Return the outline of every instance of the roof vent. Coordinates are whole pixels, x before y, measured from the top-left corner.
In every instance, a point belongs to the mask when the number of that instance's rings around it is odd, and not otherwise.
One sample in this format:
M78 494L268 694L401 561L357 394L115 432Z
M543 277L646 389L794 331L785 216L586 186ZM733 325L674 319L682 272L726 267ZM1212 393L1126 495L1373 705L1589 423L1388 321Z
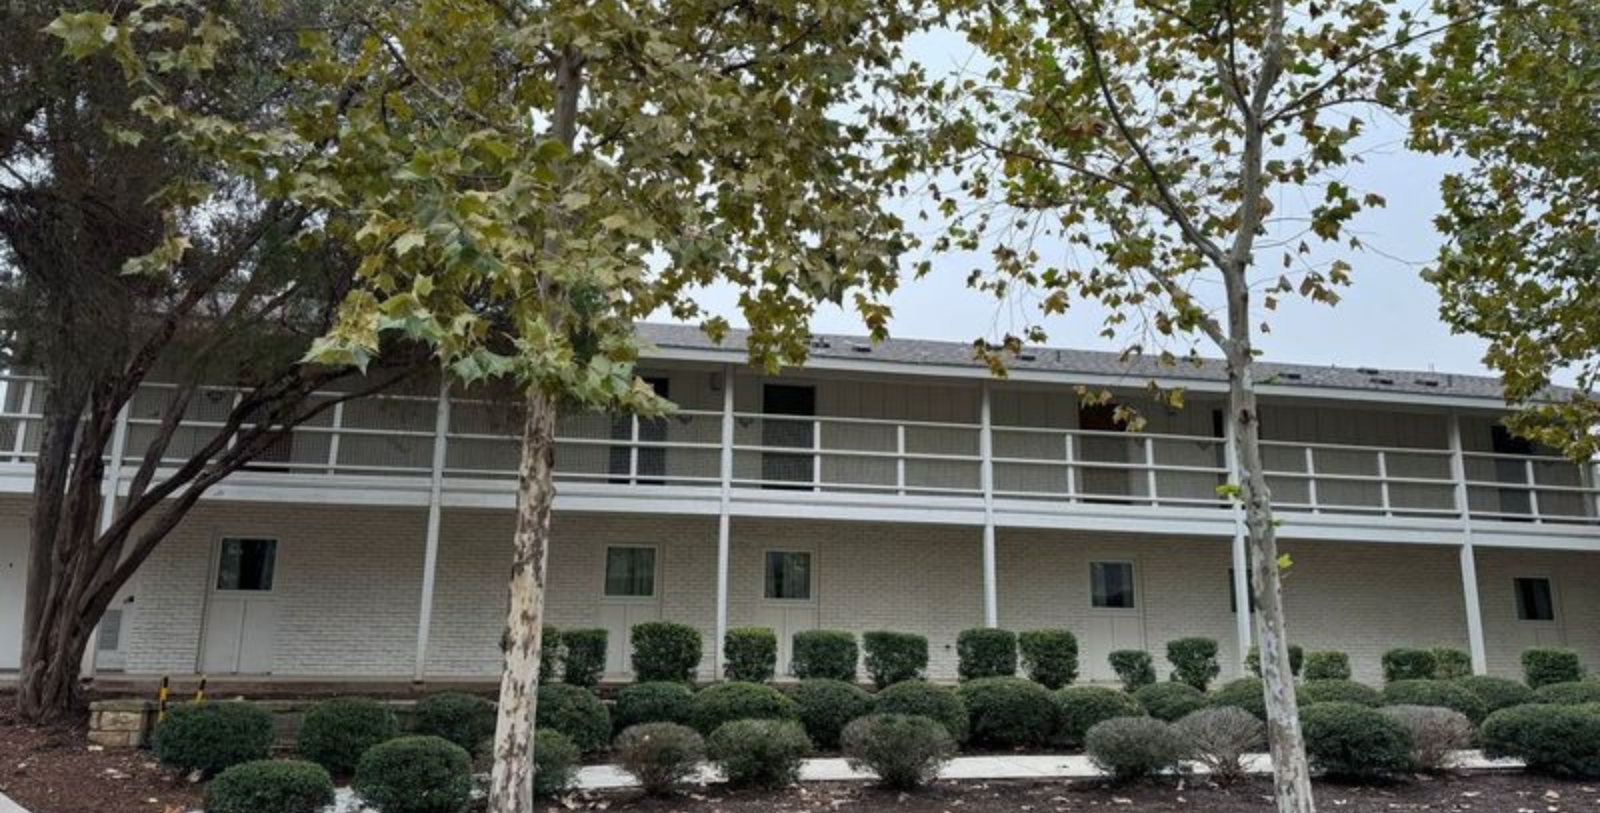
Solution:
M1395 384L1394 379L1388 377L1374 376L1369 379L1373 383L1386 386L1391 386Z
M1413 380L1415 384L1426 387L1436 388L1441 386L1441 382L1435 379L1418 378Z
M1030 351L1019 352L1016 356L1017 361L1032 362L1037 360L1037 355Z
M865 354L872 352L872 347L867 344L851 344L850 348L853 352Z
M831 348L831 343L826 337L814 336L809 341L810 347L814 349L827 349Z
M1370 376L1376 376L1381 372L1377 369L1368 367L1358 367L1356 372Z
M1278 374L1279 378L1290 381L1300 381L1303 377L1301 373L1297 372L1283 372Z

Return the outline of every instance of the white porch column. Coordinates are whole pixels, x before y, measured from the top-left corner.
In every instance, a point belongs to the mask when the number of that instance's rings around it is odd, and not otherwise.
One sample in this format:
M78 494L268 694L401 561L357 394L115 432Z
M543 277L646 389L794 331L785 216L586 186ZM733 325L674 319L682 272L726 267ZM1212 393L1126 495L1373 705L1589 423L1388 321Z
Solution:
M1471 512L1458 414L1452 413L1449 419L1449 434L1452 477L1455 483L1455 498L1461 521L1462 541L1459 549L1462 584L1472 665L1475 674L1485 674L1487 670L1486 654L1472 534Z
M723 401L720 446L720 502L718 522L715 639L712 643L714 655L714 679L720 679L724 665L723 644L728 628L728 593L729 589L731 488L734 460L734 366L728 363L723 370Z
M1253 603L1250 587L1247 545L1247 533L1242 506L1237 498L1231 497L1229 509L1232 513L1234 529L1231 548L1236 631L1238 644L1237 663L1239 674L1244 675L1248 671L1246 662L1253 639L1252 613ZM1240 482L1237 451L1235 445L1235 428L1230 415L1224 422L1225 464L1227 468L1227 483L1236 488Z
M425 553L414 671L414 681L420 683L424 678L430 635L435 587L441 519L442 480L447 457L447 439L450 422L449 380L446 376L441 383L436 412L429 498L425 543Z
M992 421L991 406L991 386L986 380L982 387L980 418L980 454L981 460L980 475L983 498L983 509L984 517L982 547L985 627L998 627L997 573L996 546L993 495L994 490Z
M108 530L114 519L119 494L123 460L125 455L131 399L119 411L114 428L109 458L103 479L104 485L98 528L101 534ZM91 632L82 660L81 673L83 677L94 678L96 671L101 625L97 624Z

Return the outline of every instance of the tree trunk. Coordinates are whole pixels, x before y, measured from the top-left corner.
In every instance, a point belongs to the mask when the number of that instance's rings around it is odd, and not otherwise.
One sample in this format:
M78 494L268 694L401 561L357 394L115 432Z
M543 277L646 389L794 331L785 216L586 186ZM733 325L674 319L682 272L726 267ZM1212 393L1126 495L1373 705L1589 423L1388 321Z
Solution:
M555 487L553 482L556 406L549 397L535 390L526 399L518 484L517 515L509 607L503 641L504 654L487 813L527 813L533 809L533 739L537 680L540 658L547 551Z

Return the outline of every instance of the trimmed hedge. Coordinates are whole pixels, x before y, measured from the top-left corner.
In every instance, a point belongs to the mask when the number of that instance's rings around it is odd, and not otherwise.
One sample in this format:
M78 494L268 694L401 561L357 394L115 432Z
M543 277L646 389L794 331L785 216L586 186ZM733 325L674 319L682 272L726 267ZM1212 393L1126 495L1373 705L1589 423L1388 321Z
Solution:
M768 628L738 628L728 630L723 643L724 664L724 677L729 680L762 683L771 680L775 674L778 642L775 632Z
M698 630L691 626L670 622L655 621L638 624L631 629L632 647L631 661L636 680L640 682L672 681L690 683L702 659L702 639Z
M1110 653L1108 657L1109 664L1117 675L1123 686L1124 690L1130 693L1136 691L1143 686L1155 683L1156 677L1152 659L1149 653L1141 650L1118 650Z
M1496 711L1485 720L1479 731L1479 740L1486 755L1492 758L1510 757L1522 760L1530 771L1583 778L1600 778L1600 712L1587 707L1540 704L1526 704Z
M1432 650L1409 648L1396 648L1385 652L1382 657L1382 666L1385 682L1391 682L1403 680L1425 680L1432 679L1437 667L1437 662Z
M677 682L650 682L629 685L620 691L612 710L614 729L618 731L643 723L666 722L686 725L689 721L694 693L686 684Z
M349 775L356 770L364 753L375 745L393 739L399 735L398 721L392 710L382 703L371 698L346 697L327 700L319 703L306 713L299 733L298 751L301 756L322 766L335 776Z
M1325 679L1307 682L1297 690L1297 697L1307 705L1330 702L1344 702L1373 707L1383 706L1384 698L1380 691L1364 684L1344 679Z
M1404 705L1443 707L1457 711L1466 716L1475 725L1483 720L1488 712L1487 707L1478 696L1459 684L1449 681L1425 680L1401 680L1387 684L1383 690L1384 703L1389 706Z
M583 752L594 752L604 749L609 741L612 729L609 713L604 703L590 690L565 684L539 685L537 692L535 718L535 729L546 728L565 734Z
M470 801L472 788L471 757L464 749L444 739L427 736L407 736L374 745L361 756L353 788L365 803L385 813L460 813Z
M207 813L317 813L335 801L335 789L330 776L325 769L314 763L296 760L260 760L231 766L211 780L205 788L204 802Z
M1049 690L1034 682L1018 677L992 677L972 680L962 684L958 691L968 710L970 739L980 745L1001 748L1046 745L1056 730L1057 710Z
M1582 680L1569 682L1548 684L1539 687L1535 692L1535 702L1547 704L1575 706L1590 703L1600 703L1600 680Z
M768 719L797 720L798 711L794 701L774 687L764 684L744 682L724 682L707 687L694 696L689 711L690 725L703 734L709 735L726 722L748 719Z
M705 756L705 745L701 736L691 728L671 723L647 723L623 729L613 744L613 753L619 766L637 780L646 794L657 796L669 794L686 781L695 776Z
M1053 691L1074 682L1077 678L1079 649L1077 640L1071 632L1063 629L1025 631L1018 635L1017 643L1022 668L1030 679Z
M1307 654L1304 669L1304 677L1307 682L1326 680L1349 680L1352 674L1348 655L1341 651L1314 651Z
M533 791L536 798L545 799L558 798L572 788L576 780L581 756L581 752L568 736L556 731L542 729L535 732L534 753L535 774Z
M1470 675L1457 679L1453 682L1477 695L1483 702L1488 713L1492 713L1501 709L1535 702L1534 691L1518 681L1484 675Z
M1521 659L1526 685L1535 690L1545 685L1578 681L1583 678L1583 668L1577 653L1570 649L1545 647L1547 648L1531 648L1523 652Z
M608 634L607 629L580 629L565 631L562 636L564 652L563 657L563 670L564 682L579 687L592 688L598 685L605 669Z
M956 743L945 726L928 717L891 714L875 714L856 720L847 726L841 736L842 749L849 764L853 769L870 771L879 777L880 783L892 789L911 790L933 781L941 768L957 751Z
M994 628L973 628L959 632L957 644L959 678L964 681L993 677L1008 677L1017 674L1017 637L1012 631Z
M1301 711L1301 720L1307 755L1312 764L1329 776L1367 780L1392 776L1412 769L1412 742L1408 730L1396 720L1375 709L1356 704L1332 702L1311 705Z
M1095 765L1108 773L1113 782L1127 782L1178 769L1185 750L1182 740L1169 723L1157 719L1141 718L1114 718L1097 723L1085 733L1085 751Z
M265 710L246 702L221 702L198 705L178 705L170 708L165 718L155 726L152 745L155 756L162 764L187 772L197 770L208 776L236 765L265 759L269 756L274 740L273 716Z
M801 725L791 720L747 719L728 722L717 728L707 741L707 755L719 767L731 786L738 787L780 788L798 781L802 761L812 753L811 743Z
M929 661L928 639L920 635L882 631L865 632L862 637L865 667L876 688L880 690L899 682L922 679Z
M873 712L874 702L871 695L852 683L822 679L802 680L788 689L788 694L795 703L800 721L811 740L821 747L830 749L838 746L841 732L852 721Z
M1263 681L1259 678L1242 678L1223 685L1210 694L1211 705L1215 707L1231 706L1243 709L1259 719L1266 721L1266 712ZM1300 697L1298 688L1296 697Z
M1168 723L1177 721L1190 713L1210 706L1209 701L1203 692L1185 683L1170 683L1156 684L1143 687L1134 693L1134 698L1145 710L1151 716Z
M889 686L875 696L875 714L884 715L917 716L930 718L944 727L956 743L963 743L968 739L969 721L968 710L962 697L954 690L921 681L906 681Z
M811 630L797 633L793 636L791 663L791 671L795 677L802 679L829 679L853 682L856 677L859 650L854 635L848 631L830 630Z
M1290 665L1292 676L1297 677L1301 676L1304 664L1305 656L1303 648L1291 643L1288 647ZM1246 658L1246 666L1249 673L1257 677L1261 676L1259 647L1254 645L1249 648Z
M1431 650L1435 660L1435 670L1432 677L1437 680L1454 680L1472 674L1472 668L1471 657L1469 653L1461 649L1449 647L1437 647Z
M495 706L484 698L461 692L446 692L429 696L418 702L415 708L414 733L441 737L454 743L474 754L493 736L496 724Z
M1096 724L1105 720L1123 717L1144 717L1147 712L1132 695L1112 688L1088 685L1066 687L1054 693L1058 723L1055 739L1056 743L1067 746L1077 746L1083 744L1087 731Z
M563 652L561 630L551 625L542 625L540 643L539 684L554 682L561 673L562 652Z
M1218 644L1216 640L1202 637L1191 637L1174 640L1167 644L1166 655L1168 662L1173 665L1172 680L1189 685L1203 692L1220 673L1220 664L1218 660Z

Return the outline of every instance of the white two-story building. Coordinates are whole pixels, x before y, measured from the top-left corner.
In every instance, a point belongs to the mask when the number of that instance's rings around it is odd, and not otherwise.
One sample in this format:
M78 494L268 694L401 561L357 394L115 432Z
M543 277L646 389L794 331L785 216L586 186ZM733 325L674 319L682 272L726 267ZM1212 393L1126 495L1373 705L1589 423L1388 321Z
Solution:
M1216 493L1228 472L1221 365L1167 369L1106 354L1037 347L1014 360L1009 379L996 381L965 344L817 336L808 367L770 378L747 366L737 340L718 348L692 327L642 326L655 347L643 374L682 409L658 421L573 414L563 420L547 606L551 624L610 630L609 673L625 680L630 626L659 618L697 626L707 641L701 678L715 676L722 630L748 625L777 630L783 670L791 633L812 628L912 631L929 637L932 678L954 678L956 634L967 627L1068 628L1080 638L1082 679L1111 680L1107 652L1136 647L1161 655L1171 638L1206 635L1222 642L1226 675L1237 675L1250 632L1239 513ZM92 656L94 674L451 682L496 678L510 553L518 422L508 397L428 386L340 405L214 490L140 571L101 628ZM1469 650L1479 671L1516 676L1520 652L1532 645L1568 645L1600 667L1600 524L1593 468L1543 453L1501 428L1504 407L1496 380L1434 373L1263 364L1263 426L1283 548L1294 560L1284 582L1291 639L1309 649L1346 650L1360 679L1377 680L1381 652L1397 646L1451 646ZM16 668L39 387L20 375L6 381L0 428L0 670ZM114 463L138 459L167 395L149 386L132 403ZM1106 407L1083 407L1075 387L1108 388L1149 420L1143 432L1125 432ZM231 404L234 393L218 388L190 407L197 434ZM1155 406L1144 396L1150 380L1188 390L1183 410ZM111 466L106 488L126 488L121 467Z

